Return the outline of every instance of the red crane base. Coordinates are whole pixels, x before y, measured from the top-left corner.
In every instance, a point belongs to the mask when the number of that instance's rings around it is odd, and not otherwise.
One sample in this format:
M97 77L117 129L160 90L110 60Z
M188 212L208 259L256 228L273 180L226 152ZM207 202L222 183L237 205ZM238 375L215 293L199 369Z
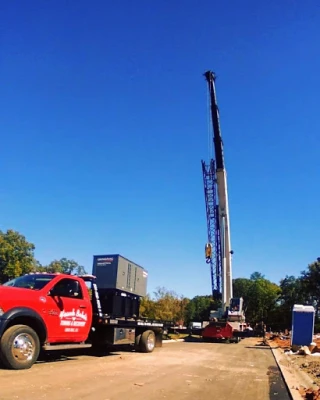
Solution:
M236 322L222 321L224 322L218 321L212 321L203 329L202 333L202 337L204 341L225 341L234 342L238 343L240 341L240 337L236 333L241 331L240 328L240 324Z

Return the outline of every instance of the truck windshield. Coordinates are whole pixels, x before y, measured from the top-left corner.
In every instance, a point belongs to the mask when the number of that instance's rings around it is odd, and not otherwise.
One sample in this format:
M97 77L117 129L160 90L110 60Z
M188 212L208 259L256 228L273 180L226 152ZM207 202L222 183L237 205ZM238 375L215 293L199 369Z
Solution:
M55 277L55 275L47 274L32 274L30 275L25 275L11 280L3 284L3 286L9 286L13 287L30 289L35 290L40 290Z

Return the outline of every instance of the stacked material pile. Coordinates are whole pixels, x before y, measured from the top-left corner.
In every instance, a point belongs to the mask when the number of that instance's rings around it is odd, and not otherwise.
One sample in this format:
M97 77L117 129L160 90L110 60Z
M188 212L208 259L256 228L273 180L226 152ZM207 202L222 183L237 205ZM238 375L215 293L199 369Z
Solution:
M270 335L269 340L270 341L272 342L272 348L275 345L284 349L286 349L290 348L291 344L291 341L290 336L278 335Z

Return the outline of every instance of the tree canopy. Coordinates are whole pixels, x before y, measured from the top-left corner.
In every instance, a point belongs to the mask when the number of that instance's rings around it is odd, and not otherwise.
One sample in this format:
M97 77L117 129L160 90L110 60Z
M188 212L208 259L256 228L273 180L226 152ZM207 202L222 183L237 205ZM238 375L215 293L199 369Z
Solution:
M84 274L86 273L85 268L77 263L76 261L67 259L68 258L62 258L59 260L54 260L47 266L42 268L48 272L60 273L75 274L79 275Z
M178 324L184 325L185 320L186 310L190 301L190 300L184 297L179 295L173 291L167 289L163 287L158 287L154 293L154 297L152 300L149 294L142 299L140 310L141 315L149 318L156 319L172 321L173 320Z
M34 270L37 265L34 255L35 245L32 243L27 241L25 237L19 233L13 230L8 230L5 232L0 231L0 282L4 282L11 279Z

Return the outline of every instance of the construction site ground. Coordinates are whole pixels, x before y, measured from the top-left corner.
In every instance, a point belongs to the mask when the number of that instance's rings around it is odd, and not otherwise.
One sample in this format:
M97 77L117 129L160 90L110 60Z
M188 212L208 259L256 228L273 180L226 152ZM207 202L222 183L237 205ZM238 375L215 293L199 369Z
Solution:
M152 354L143 354L131 352L116 352L103 356L73 352L62 356L52 355L39 362L29 370L17 371L0 370L0 400L25 399L49 399L53 400L76 399L117 400L122 398L154 400L159 399L192 400L209 398L223 400L231 399L244 400L266 400L271 399L286 400L290 398L273 355L269 347L259 345L262 339L248 338L237 344L211 343L202 343L198 341L165 343L162 348L156 349Z
M302 354L292 354L290 338L275 336L270 340L269 338L268 342L277 356L277 360L292 393L295 391L300 394L304 398L310 400L315 400L320 399L320 338L315 336L314 341L315 346L307 347L306 350L309 349L311 354L304 354L304 350L302 349Z

